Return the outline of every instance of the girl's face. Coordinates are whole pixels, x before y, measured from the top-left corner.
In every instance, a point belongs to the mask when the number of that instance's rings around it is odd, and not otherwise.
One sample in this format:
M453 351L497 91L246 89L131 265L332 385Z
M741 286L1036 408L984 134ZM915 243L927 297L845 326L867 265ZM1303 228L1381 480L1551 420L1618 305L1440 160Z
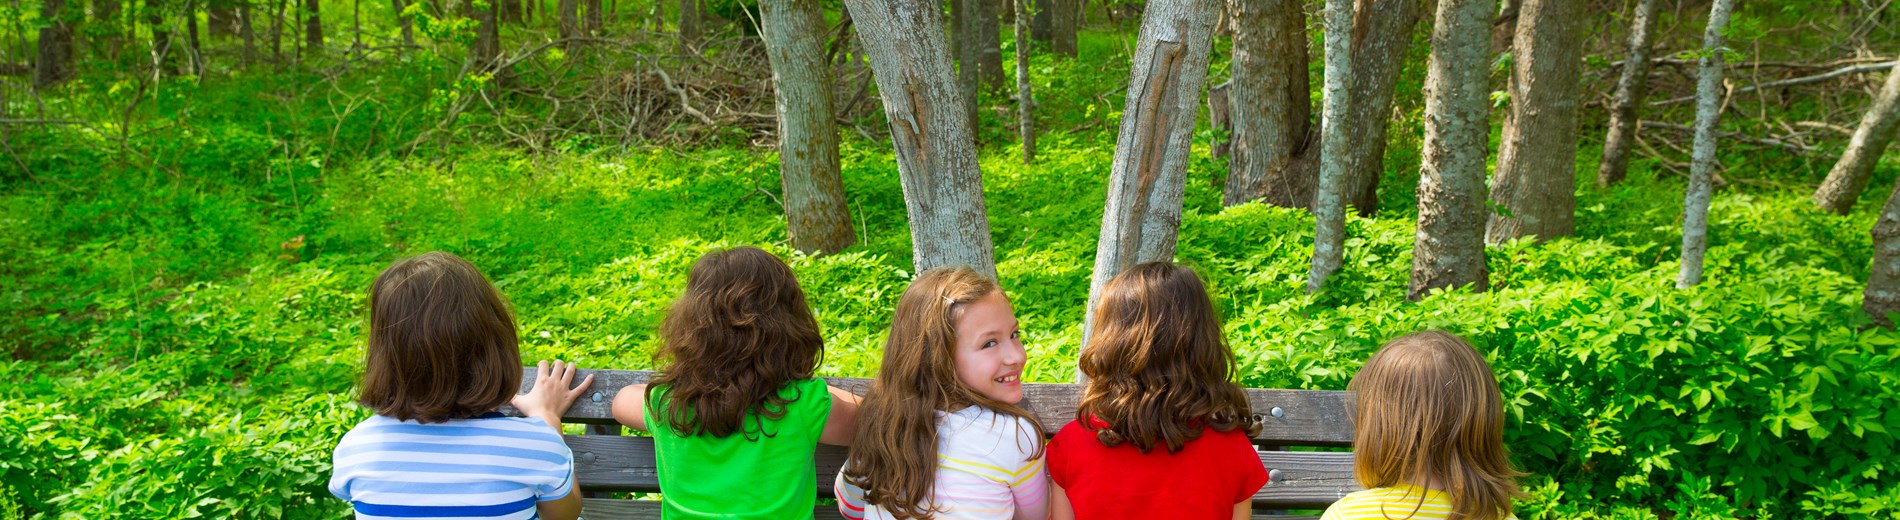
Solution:
M1024 348L1018 337L1020 332L1010 304L1001 291L996 291L968 304L954 324L956 373L960 381L986 397L1005 403L1018 403L1022 398L1021 374L1026 357Z

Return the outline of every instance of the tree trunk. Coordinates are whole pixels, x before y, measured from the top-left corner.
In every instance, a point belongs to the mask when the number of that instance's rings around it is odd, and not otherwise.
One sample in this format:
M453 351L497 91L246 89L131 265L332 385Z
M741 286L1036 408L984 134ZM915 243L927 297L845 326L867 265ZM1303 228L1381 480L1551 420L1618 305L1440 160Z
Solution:
M1050 42L1052 37L1052 16L1057 0L1023 0L1027 1L1034 1L1035 9L1032 16L1031 37L1034 41Z
M1900 110L1900 64L1888 74L1883 88L1866 111L1847 148L1812 198L1819 207L1827 211L1845 215L1850 211L1869 182L1879 160L1900 129L1900 117L1895 116Z
M1683 230L1682 261L1676 288L1683 289L1699 284L1702 278L1703 260L1707 247L1707 222L1716 158L1716 136L1723 94L1723 55L1725 51L1724 31L1730 17L1733 0L1714 0L1705 33L1704 55L1699 60L1696 115L1690 179L1686 190Z
M981 128L977 105L981 95L978 89L982 80L980 60L980 15L976 12L982 0L951 0L951 4L954 26L951 32L951 42L955 47L955 58L957 69L957 87L963 94L963 111L973 134Z
M472 12L468 14L477 21L477 38L472 42L469 57L476 65L470 69L494 72L492 68L497 65L500 52L499 31L499 2L491 0L486 8L477 9L474 2L465 0L464 7Z
M698 0L680 0L679 7L679 45L681 54L690 54L692 48L697 45L701 37L701 10Z
M976 61L979 67L979 75L982 82L993 92L1000 92L1007 83L1002 64L1000 50L1001 41L999 19L1001 0L973 0L977 48Z
M855 240L840 173L837 127L833 118L831 86L822 38L827 28L818 0L761 0L762 35L774 75L775 97L779 120L779 156L787 226L792 247L811 254L835 253L851 245Z
M321 17L321 0L303 0L304 12L306 16L305 29L305 40L307 47L316 53L321 54L325 43L324 30Z
M1525 0L1518 19L1511 81L1511 112L1505 125L1491 195L1492 201L1510 214L1494 214L1488 219L1487 242L1495 244L1526 236L1536 236L1541 240L1572 235L1575 203L1575 161L1578 137L1577 114L1580 101L1580 75L1584 20L1581 15L1584 0Z
M393 0L393 4L394 12L397 13L397 21L399 25L403 45L408 46L415 46L413 27L413 18L405 13L408 7L408 2L405 0Z
M583 27L585 35L592 36L598 34L602 29L604 20L602 0L583 0L583 5L585 12L584 23Z
M1425 84L1425 128L1418 194L1418 219L1408 300L1418 301L1434 289L1474 286L1477 291L1488 288L1484 249L1484 186L1489 130L1489 71L1490 44L1487 29L1495 0L1439 0L1431 41L1431 52Z
M253 25L255 9L255 5L247 4L241 4L236 12L238 33L242 43L241 50L241 61L244 65L248 65L257 59L256 36Z
M186 20L187 38L187 63L191 74L201 76L204 72L203 49L201 42L197 11L198 1L186 1L183 14Z
M1871 264L1868 284L1864 292L1863 310L1882 326L1893 327L1892 322L1887 318L1887 314L1900 312L1900 184L1896 184L1872 229L1874 252Z
M994 278L995 267L975 142L966 117L955 108L963 104L961 93L953 85L949 50L944 39L940 3L924 0L845 0L873 68L890 128L905 197L913 244L915 270L947 266L967 266Z
M1642 101L1645 93L1649 66L1650 26L1656 12L1657 0L1639 0L1634 13L1630 35L1628 40L1629 54L1624 63L1611 105L1609 125L1598 173L1597 185L1607 187L1622 181L1626 176L1631 145L1638 130L1637 108Z
M73 68L73 55L74 51L73 28L66 22L69 18L65 13L66 0L44 0L42 15L43 28L39 28L37 46L38 54L34 71L34 87L39 88L49 87L62 81L71 76ZM74 6L82 10L83 6Z
M1348 178L1347 203L1355 208L1359 215L1369 217L1377 213L1377 187L1383 173L1383 162L1397 81L1412 43L1421 10L1420 0L1362 0L1354 17L1353 76L1350 80L1352 104L1348 106L1343 124L1347 133L1355 137L1353 145L1337 151L1345 157Z
M1232 146L1223 204L1228 207L1259 199L1283 207L1311 208L1317 179L1316 163L1305 159L1318 151L1308 146L1312 133L1305 17L1302 0L1228 0L1234 23L1228 122Z
M1080 0L1048 0L1053 7L1050 17L1050 45L1052 54L1071 57L1078 57L1077 36L1081 22L1084 3Z
M207 35L213 38L229 38L238 34L239 10L242 4L235 0L216 0L206 4Z
M579 13L580 0L559 0L558 4L559 18L559 37L563 39L576 38L583 35ZM571 51L576 46L571 42L564 46Z
M158 9L147 7L146 12L146 21L152 34L151 60L155 70L158 74L167 75L177 75L175 55L181 50L174 48L172 35L162 16L162 12Z
M95 53L103 49L106 61L116 63L121 54L124 40L125 24L120 20L121 12L120 0L92 0L93 25L104 25L104 30L98 30L95 26L94 37Z
M1032 45L1027 34L1030 23L1027 7L1028 0L1012 0L1013 18L1019 134L1022 148L1022 160L1025 165L1033 164L1036 149L1033 113L1035 103L1033 98L1028 66Z
M285 24L284 12L290 0L276 0L273 4L272 20L270 33L272 58L273 64L283 64L282 39Z
M1087 346L1095 307L1105 283L1126 269L1140 263L1172 259L1181 218L1187 165L1192 160L1190 148L1211 49L1212 27L1220 8L1219 0L1152 0L1147 4L1132 63L1115 156L1112 163L1105 209L1083 330L1082 344Z
M1326 0L1325 17L1324 83L1321 124L1322 150L1343 150L1351 144L1341 119L1350 105L1350 79L1352 75L1351 0ZM1316 222L1313 259L1306 288L1309 293L1318 292L1328 277L1339 269L1342 263L1345 230L1344 197L1348 182L1345 157L1339 153L1327 153L1321 155L1320 182L1315 199L1314 213Z
M524 3L520 0L490 0L498 3L497 11L500 23L506 23L520 25L524 23L523 10Z

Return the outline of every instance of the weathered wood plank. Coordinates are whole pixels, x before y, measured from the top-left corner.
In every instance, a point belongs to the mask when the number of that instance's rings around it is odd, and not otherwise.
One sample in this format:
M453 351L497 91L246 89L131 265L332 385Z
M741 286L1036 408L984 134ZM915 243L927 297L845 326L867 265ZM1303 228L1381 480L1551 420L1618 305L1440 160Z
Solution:
M1348 392L1309 390L1247 389L1251 407L1262 422L1262 432L1254 438L1257 444L1269 445L1302 446L1349 446L1352 439L1352 428L1347 406ZM592 373L596 378L593 386L565 415L567 421L590 424L612 424L611 405L620 388L646 382L651 376L651 371L603 370L582 370L577 379ZM1046 430L1053 432L1074 418L1083 387L1072 384L1032 384L1024 384L1024 407L1037 415ZM870 388L871 380L862 378L824 378L832 385L862 394ZM521 391L529 389L535 375L533 367L525 368ZM519 414L510 407L503 407L506 413Z
M1254 502L1257 509L1305 509L1322 508L1348 493L1360 489L1352 477L1352 454L1344 452L1302 452L1264 451L1258 455L1275 480L1255 495ZM652 439L646 437L588 436L567 436L566 441L575 454L577 476L585 492L624 491L655 492L660 491ZM820 445L815 455L816 494L821 497L834 497L832 485L846 457L846 450L841 447Z
M661 516L661 507L658 501L629 500L585 499L583 515L587 520L659 520ZM843 518L834 505L821 505L814 507L814 520L839 520ZM1252 518L1264 520L1318 520L1318 516L1281 516L1262 513L1255 513Z

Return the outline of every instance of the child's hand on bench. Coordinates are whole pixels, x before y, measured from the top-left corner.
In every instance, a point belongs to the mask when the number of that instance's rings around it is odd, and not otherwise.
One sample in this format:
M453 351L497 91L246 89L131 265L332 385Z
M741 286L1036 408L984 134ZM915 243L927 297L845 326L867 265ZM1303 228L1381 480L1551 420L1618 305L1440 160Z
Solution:
M561 430L561 417L593 382L593 375L588 375L579 386L569 389L578 367L556 359L550 368L550 363L544 360L538 363L535 381L529 393L515 396L511 404L526 416L541 419L558 432Z

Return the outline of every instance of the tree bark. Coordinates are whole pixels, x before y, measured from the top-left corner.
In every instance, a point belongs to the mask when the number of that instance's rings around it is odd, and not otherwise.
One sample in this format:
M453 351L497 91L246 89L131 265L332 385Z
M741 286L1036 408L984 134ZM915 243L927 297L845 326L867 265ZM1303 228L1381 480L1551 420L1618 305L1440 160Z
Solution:
M45 26L39 29L37 45L37 57L34 72L34 87L39 88L50 87L70 77L72 73L74 48L73 29L67 21L69 17L65 14L66 0L44 0L42 8L42 22Z
M1646 89L1650 47L1650 26L1656 12L1657 0L1639 0L1634 12L1628 43L1630 53L1624 63L1611 105L1609 125L1598 173L1597 185L1607 187L1622 181L1626 176L1631 145L1638 130L1637 108L1642 102Z
M285 22L283 14L290 0L274 0L273 5L272 20L270 32L272 59L274 66L283 63L282 42Z
M1420 0L1361 0L1354 17L1353 76L1350 80L1351 101L1344 116L1345 132L1355 137L1353 145L1337 151L1345 157L1348 180L1346 196L1359 215L1369 217L1377 213L1377 187L1383 172L1383 162L1397 81L1412 43L1421 10Z
M1132 63L1115 156L1112 163L1105 209L1083 330L1082 345L1087 345L1100 292L1110 278L1139 263L1172 259L1181 219L1187 164L1192 160L1190 149L1212 42L1212 28L1220 7L1219 0L1152 0L1147 4Z
M774 75L775 97L779 119L779 156L787 226L792 246L809 254L835 253L851 245L855 240L840 174L837 128L833 118L831 86L822 38L827 28L817 0L761 0L762 35Z
M256 36L254 28L255 6L248 3L241 4L237 10L237 22L238 32L241 42L241 61L243 65L248 65L257 59Z
M1031 32L1031 38L1036 41L1045 42L1050 42L1052 35L1052 15L1057 0L1023 0L1027 1L1033 1L1035 5L1032 21Z
M1234 26L1230 86L1227 90L1231 149L1228 174L1222 202L1226 207L1257 200L1284 207L1311 209L1317 180L1316 163L1309 158L1317 153L1316 146L1309 146L1312 134L1305 13L1302 0L1228 0Z
M303 7L306 17L304 34L307 47L318 53L322 52L325 43L323 23L321 17L321 0L303 0Z
M177 75L175 55L179 50L175 49L170 29L166 24L159 9L147 7L146 12L146 21L152 34L151 60L156 71L163 75Z
M584 34L591 36L598 34L602 29L604 22L603 7L602 0L584 0L583 5L585 13L583 26Z
M1868 284L1863 295L1863 310L1882 326L1892 327L1893 323L1887 318L1887 314L1900 312L1900 184L1896 184L1871 231L1874 249Z
M1484 186L1489 130L1489 50L1488 23L1495 6L1494 0L1439 0L1436 14L1425 86L1425 133L1417 199L1418 219L1408 299L1417 301L1435 289L1471 286L1480 291L1488 288L1484 249Z
M503 23L522 25L524 21L523 10L524 3L520 0L489 0L499 4L497 10L499 21Z
M469 58L475 65L470 69L494 72L492 68L497 64L500 52L498 11L500 2L491 0L487 8L481 9L474 8L474 1L464 0L464 7L470 11L469 15L477 21L477 37L471 44Z
M972 0L975 15L974 25L977 47L975 56L980 79L992 92L1001 92L1007 83L1001 59L1000 21L1001 0Z
M559 0L558 4L559 18L558 36L564 39L576 38L583 34L579 12L580 0ZM571 42L564 46L571 51L576 45Z
M93 20L92 24L105 26L105 30L100 31L95 28L93 44L95 53L103 50L107 61L116 63L121 54L124 40L124 25L120 19L121 13L120 0L92 0L92 12Z
M1812 198L1817 205L1824 210L1845 215L1850 211L1871 179L1875 167L1900 128L1900 90L1900 65L1888 73L1884 86L1868 108L1843 154Z
M187 38L187 64L192 75L200 75L204 74L203 49L201 44L200 31L197 14L197 7L199 3L194 0L188 0L185 5L183 14L186 20Z
M1526 236L1535 236L1542 240L1571 235L1574 227L1575 160L1578 136L1577 114L1580 101L1580 81L1584 20L1581 14L1585 0L1525 0L1518 19L1511 82L1511 112L1505 125L1491 196L1494 203L1509 211L1509 215L1495 214L1488 219L1487 242L1495 244Z
M1032 45L1027 34L1030 23L1027 7L1028 0L1012 0L1013 16L1018 116L1018 124L1022 150L1022 160L1025 165L1033 164L1036 148L1035 139L1036 135L1033 114L1035 104L1029 74L1028 64Z
M405 46L415 46L413 27L413 18L405 13L408 6L407 0L392 0L394 11L396 15L400 30L402 41Z
M1050 16L1050 49L1053 54L1074 58L1078 56L1078 34L1084 3L1080 0L1048 0L1052 5Z
M1322 150L1342 150L1351 145L1341 118L1350 105L1353 49L1350 32L1352 13L1351 0L1325 0L1324 83L1321 124ZM1316 222L1313 259L1306 288L1308 293L1314 293L1324 286L1324 281L1342 265L1345 229L1344 198L1348 183L1345 157L1338 153L1328 153L1321 156L1320 182L1315 199L1314 213Z
M912 234L914 266L918 272L933 267L968 266L993 278L996 273L974 138L965 116L953 107L962 106L962 95L953 85L949 50L944 39L940 4L926 0L845 0L870 60L890 126Z
M963 94L962 99L964 103L961 107L973 134L980 130L980 122L977 105L981 96L978 90L981 82L980 47L980 15L976 13L980 0L951 0L954 27L951 31L952 43L955 47L955 58L957 69L957 86Z
M240 17L238 12L241 6L240 2L233 0L219 0L206 3L206 17L208 28L207 35L214 38L228 38L239 34L238 25Z
M689 54L692 48L697 45L701 37L701 9L698 0L679 0L679 21L678 25L680 54Z
M1714 0L1705 33L1704 54L1699 61L1695 134L1693 141L1691 171L1685 197L1682 255L1677 288L1684 289L1699 284L1702 278L1703 261L1707 248L1707 222L1716 157L1716 138L1723 94L1724 31L1732 10L1733 0Z

